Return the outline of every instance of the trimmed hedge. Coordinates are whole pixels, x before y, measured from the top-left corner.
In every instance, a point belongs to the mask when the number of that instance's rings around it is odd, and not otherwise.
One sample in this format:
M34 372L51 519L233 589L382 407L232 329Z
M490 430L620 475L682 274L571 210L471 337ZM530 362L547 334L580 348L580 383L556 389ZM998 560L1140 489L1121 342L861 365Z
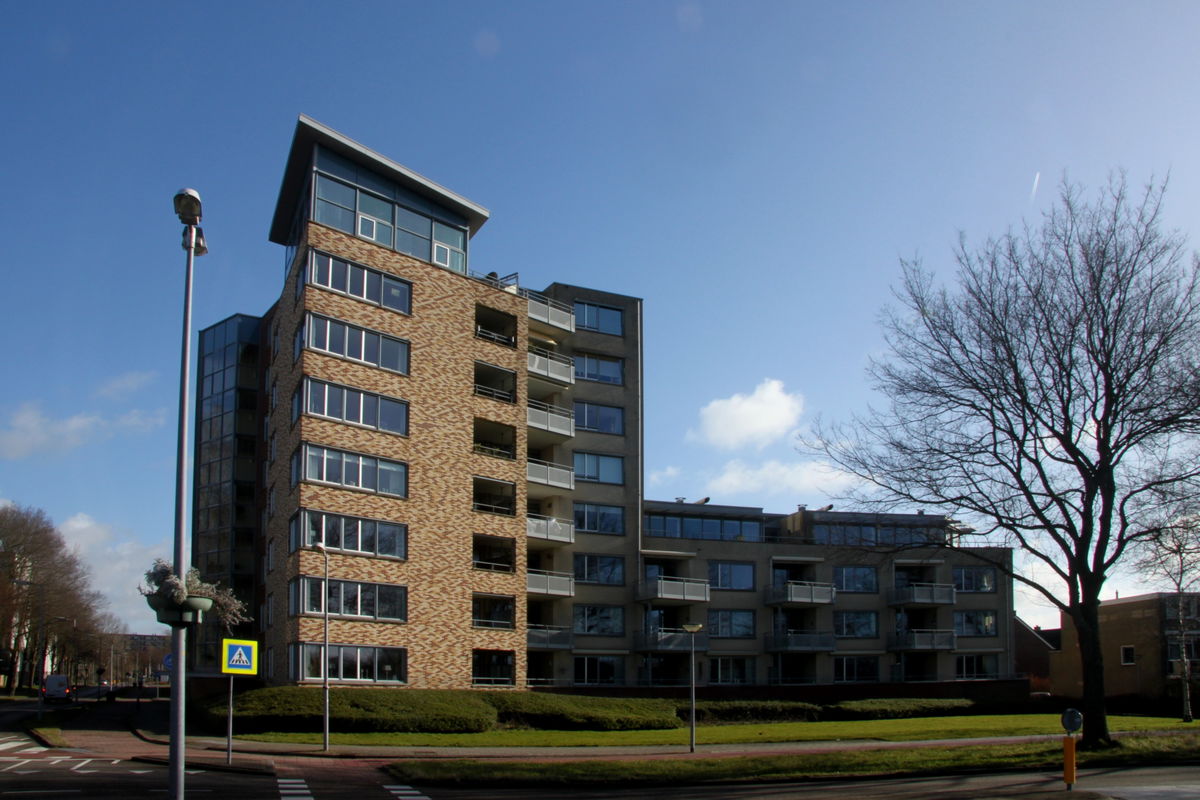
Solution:
M815 704L798 701L702 701L697 703L697 722L709 724L799 721L818 721L821 717L823 708ZM687 720L690 707L688 702L676 705L676 713L680 719Z
M516 726L554 730L613 730L668 729L681 726L683 722L677 717L673 701L654 699L643 699L514 692L493 692L483 694L483 699L496 708L501 723Z
M845 701L825 708L822 718L830 720L887 719L956 715L970 713L975 709L975 703L969 699L897 698L882 698L850 701Z

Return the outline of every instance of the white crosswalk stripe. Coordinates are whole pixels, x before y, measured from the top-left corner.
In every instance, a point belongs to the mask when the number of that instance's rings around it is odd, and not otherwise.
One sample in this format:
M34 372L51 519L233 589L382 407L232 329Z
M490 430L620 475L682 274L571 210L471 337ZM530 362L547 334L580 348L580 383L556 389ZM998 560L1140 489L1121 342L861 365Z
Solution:
M300 800L304 799L308 800L312 800L313 796L304 779L277 778L277 783L281 798Z
M404 785L385 785L383 788L397 798L404 798L404 800L430 800L428 796L410 786Z

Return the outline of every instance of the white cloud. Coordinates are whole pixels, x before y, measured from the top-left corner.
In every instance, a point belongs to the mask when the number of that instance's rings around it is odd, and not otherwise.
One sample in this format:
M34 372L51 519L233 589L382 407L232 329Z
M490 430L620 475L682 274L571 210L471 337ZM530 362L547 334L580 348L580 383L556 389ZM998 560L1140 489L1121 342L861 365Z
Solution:
M127 372L110 379L97 388L95 392L96 396L114 399L121 399L129 397L155 379L157 373L151 372Z
M854 484L856 479L824 462L802 461L785 463L777 460L771 460L758 465L751 465L739 460L733 460L725 464L721 473L707 483L707 489L715 496L723 496L743 494L762 495L786 495L799 502L805 501L815 496L840 493Z
M789 434L795 427L804 407L803 395L786 393L782 381L768 378L762 381L750 395L735 394L731 397L713 400L700 410L700 427L698 431L688 430L688 440L702 442L721 449L731 450L746 446L754 446L760 449Z
M648 475L648 483L652 486L667 482L676 478L681 474L680 468L673 466L668 466L662 469L653 471Z
M19 460L35 455L56 455L75 449L94 441L105 439L121 431L145 432L159 427L165 422L165 411L147 412L134 409L117 418L109 419L95 413L82 413L61 419L53 419L47 416L34 404L26 404L17 409L9 418L7 427L0 429L0 460Z
M119 537L110 525L102 523L85 513L77 513L61 524L59 530L68 544L89 568L92 588L103 596L109 603L107 610L128 626L131 632L162 633L152 613L137 588L155 557L170 557L170 543L164 540L160 545L149 546L130 538Z

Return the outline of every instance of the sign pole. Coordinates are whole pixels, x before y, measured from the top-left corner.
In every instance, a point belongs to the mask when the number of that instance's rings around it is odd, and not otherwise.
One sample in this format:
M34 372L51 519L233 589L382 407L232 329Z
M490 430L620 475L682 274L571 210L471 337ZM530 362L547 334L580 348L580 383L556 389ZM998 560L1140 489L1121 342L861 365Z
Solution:
M257 642L252 640L221 639L222 661L222 672L229 675L227 715L227 764L232 764L233 697L233 675L256 675L258 671Z
M229 674L227 722L227 757L226 761L227 765L232 765L232 742L233 720L233 674Z

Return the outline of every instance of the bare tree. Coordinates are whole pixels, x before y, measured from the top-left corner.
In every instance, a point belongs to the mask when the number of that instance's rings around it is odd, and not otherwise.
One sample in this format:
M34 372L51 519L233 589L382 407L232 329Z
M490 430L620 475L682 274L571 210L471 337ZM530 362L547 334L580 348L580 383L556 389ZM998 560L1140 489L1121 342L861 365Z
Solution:
M903 281L895 293L901 307L882 314L887 353L871 363L868 373L888 404L841 425L820 425L809 446L870 485L869 498L881 503L912 502L935 505L964 517L975 530L958 541L1006 544L1024 550L1050 579L1017 572L1013 578L1037 591L1069 617L1077 631L1083 672L1084 747L1109 744L1098 614L1103 584L1134 545L1156 532L1161 493L1190 494L1200 467L1194 435L1200 430L1200 319L1199 264L1185 255L1183 236L1159 229L1165 184L1151 185L1131 199L1122 176L1111 180L1093 204L1080 199L1080 189L1063 182L1058 201L1036 228L1028 225L970 251L963 238L955 252L958 288L940 289L919 262L903 262Z
M1193 591L1200 583L1200 519L1192 514L1175 518L1144 544L1136 565L1140 571L1167 582L1175 592L1175 633L1181 667L1181 718L1183 722L1192 722L1190 651L1188 634L1186 593Z

